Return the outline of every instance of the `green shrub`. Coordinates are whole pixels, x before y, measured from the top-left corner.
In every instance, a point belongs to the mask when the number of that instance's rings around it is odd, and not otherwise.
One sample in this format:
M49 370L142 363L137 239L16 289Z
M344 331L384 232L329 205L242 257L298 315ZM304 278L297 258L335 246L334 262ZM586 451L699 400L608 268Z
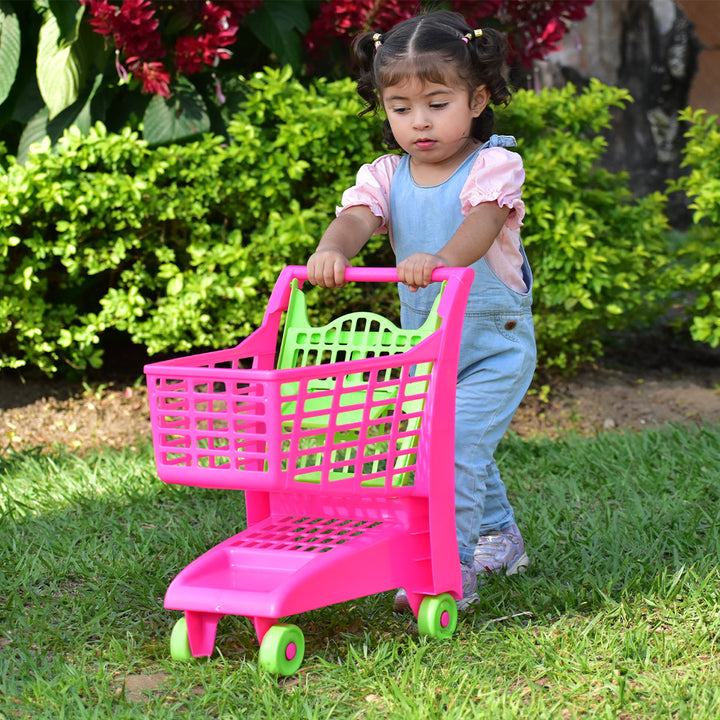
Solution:
M703 110L694 111L688 108L680 114L680 120L690 123L686 136L683 165L690 168L689 174L670 184L670 191L684 191L688 197L693 215L693 223L678 251L678 265L670 271L677 286L692 294L692 298L686 308L689 318L689 329L694 340L707 343L712 347L720 346L720 129L717 116L709 115Z
M35 366L50 374L68 366L82 370L103 364L102 343L110 330L121 333L153 354L233 346L260 323L270 289L283 265L303 263L313 250L345 188L352 183L358 166L380 153L378 120L357 118L359 106L352 81L318 81L305 88L285 70L258 73L244 83L245 101L230 123L231 142L210 134L195 142L152 149L130 129L113 135L97 124L87 137L71 131L51 150L49 143L35 147L25 166L6 156L0 178L0 367ZM523 234L536 278L536 319L541 364L569 370L600 353L600 336L656 312L665 295L654 279L665 261L663 199L659 194L634 201L625 176L607 173L597 166L605 142L597 133L609 125L609 109L628 100L626 92L595 84L577 95L572 88L519 93L501 119L502 129L517 135L526 166L528 214ZM387 266L394 261L385 238L373 240L357 262ZM370 301L373 309L395 317L394 288L388 288ZM352 309L369 299L345 288L336 295L339 309Z
M658 272L667 263L665 197L657 193L638 199L632 197L626 173L611 174L599 165L607 140L599 133L610 126L612 107L621 107L631 99L627 91L593 82L579 94L571 84L561 89L547 89L540 92L520 91L502 116L501 126L517 135L526 170L525 200L528 211L522 237L535 276L534 309L540 363L568 372L602 354L602 341L607 334L637 323L652 321L665 306L670 289L658 282Z
M35 147L24 167L12 161L0 181L0 367L34 365L51 375L61 364L81 369L102 364L101 335L110 328L124 333L151 353L188 351L198 347L230 347L260 323L269 291L282 265L304 261L315 246L344 187L353 181L358 158L372 158L374 126L356 117L360 107L351 81L319 82L307 89L291 78L288 70L259 73L246 83L247 101L230 126L235 141L225 146L221 137L208 135L196 142L153 149L129 129L113 135L97 124L86 138L71 130L52 150L48 142Z

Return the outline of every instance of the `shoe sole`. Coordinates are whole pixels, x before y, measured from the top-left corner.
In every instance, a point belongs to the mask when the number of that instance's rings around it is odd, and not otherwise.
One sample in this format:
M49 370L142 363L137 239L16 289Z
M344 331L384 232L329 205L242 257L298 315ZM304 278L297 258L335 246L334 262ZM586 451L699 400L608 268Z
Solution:
M505 574L509 576L525 572L529 565L529 558L527 554L523 553L518 560L513 563L506 569Z
M394 600L393 607L393 612L399 613L403 613L412 612L407 595L403 594L401 595L397 594Z
M480 600L479 596L477 592L476 592L455 601L459 612L465 612L469 610L474 606L478 604Z
M515 560L512 564L497 572L487 572L484 567L480 567L476 563L475 568L481 583L483 576L496 575L503 573L507 576L510 576L525 572L529 566L529 556L524 552L520 557Z

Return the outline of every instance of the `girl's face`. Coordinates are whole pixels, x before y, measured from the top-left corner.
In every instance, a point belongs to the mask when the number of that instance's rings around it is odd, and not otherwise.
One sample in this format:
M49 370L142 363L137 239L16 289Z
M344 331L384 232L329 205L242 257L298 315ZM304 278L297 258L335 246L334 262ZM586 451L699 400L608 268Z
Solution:
M414 178L421 184L436 184L445 180L477 146L477 142L471 135L472 121L481 114L489 100L489 94L485 86L479 86L470 98L466 85L458 81L452 84L426 82L414 77L410 77L397 84L383 88L381 99L394 136L400 147L410 155Z

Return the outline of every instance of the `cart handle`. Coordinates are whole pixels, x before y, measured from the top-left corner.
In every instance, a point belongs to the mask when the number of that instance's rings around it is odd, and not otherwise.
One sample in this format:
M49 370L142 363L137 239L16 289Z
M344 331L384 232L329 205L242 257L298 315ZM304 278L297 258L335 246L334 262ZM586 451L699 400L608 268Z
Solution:
M307 266L294 265L285 267L281 272L267 305L264 324L269 321L270 316L287 310L290 296L291 284L293 279L304 282L308 280ZM347 267L345 271L345 280L351 282L400 282L396 267ZM465 301L474 277L474 269L467 267L457 267L453 268L438 268L432 272L432 282L441 282L447 280L453 285L464 287ZM445 317L445 300L439 306L439 313L441 317ZM277 332L279 326L275 324L273 332Z
M356 267L348 266L345 271L345 280L349 282L400 282L396 267ZM432 282L441 282L457 276L461 281L466 278L471 283L474 272L471 268L463 267L455 267L451 268L437 268L432 272ZM308 281L307 266L287 266L284 271L290 273L291 277L304 281Z

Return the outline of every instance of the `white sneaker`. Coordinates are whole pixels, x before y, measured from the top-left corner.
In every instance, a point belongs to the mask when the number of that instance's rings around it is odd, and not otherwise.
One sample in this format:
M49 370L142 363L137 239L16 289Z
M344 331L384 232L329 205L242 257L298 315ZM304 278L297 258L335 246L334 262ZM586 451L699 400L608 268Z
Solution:
M496 574L504 571L507 576L523 572L528 568L529 559L525 551L524 541L516 523L502 530L493 532L480 537L474 552L474 566L478 575L485 575Z

